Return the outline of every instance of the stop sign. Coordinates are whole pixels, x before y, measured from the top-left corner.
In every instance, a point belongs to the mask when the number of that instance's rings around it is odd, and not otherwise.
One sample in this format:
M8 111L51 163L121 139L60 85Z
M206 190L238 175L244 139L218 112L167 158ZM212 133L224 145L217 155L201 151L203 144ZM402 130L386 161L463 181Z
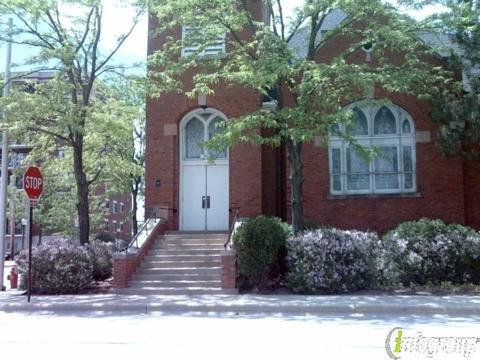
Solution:
M39 199L42 193L43 189L43 177L41 173L39 168L35 167L29 167L24 174L23 179L23 187L30 201L35 201Z

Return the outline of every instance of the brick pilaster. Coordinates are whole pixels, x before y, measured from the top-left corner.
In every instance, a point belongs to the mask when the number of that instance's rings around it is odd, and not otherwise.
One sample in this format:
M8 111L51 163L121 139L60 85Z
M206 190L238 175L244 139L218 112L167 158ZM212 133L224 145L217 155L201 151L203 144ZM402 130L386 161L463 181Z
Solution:
M235 255L236 255L234 250L229 250L222 252L221 256L222 288L225 289L236 289L236 259Z

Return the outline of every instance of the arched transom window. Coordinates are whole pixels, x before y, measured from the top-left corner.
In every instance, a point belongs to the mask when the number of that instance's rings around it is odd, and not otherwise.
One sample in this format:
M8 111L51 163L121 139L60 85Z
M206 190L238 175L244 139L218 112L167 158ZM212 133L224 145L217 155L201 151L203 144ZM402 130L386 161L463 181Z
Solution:
M183 160L198 160L210 158L219 159L227 159L227 148L220 151L209 151L204 147L205 142L211 139L221 129L219 125L224 119L221 115L213 111L204 111L202 110L193 114L184 122L183 129Z
M413 119L406 111L395 105L373 106L357 103L347 107L354 113L354 119L347 126L339 125L333 129L329 142L330 178L330 190L332 195L363 194L390 193L410 193L416 191L416 173L415 132ZM364 148L377 148L378 156L371 160L366 159L356 152L347 141L338 136L340 131L344 131L351 136Z

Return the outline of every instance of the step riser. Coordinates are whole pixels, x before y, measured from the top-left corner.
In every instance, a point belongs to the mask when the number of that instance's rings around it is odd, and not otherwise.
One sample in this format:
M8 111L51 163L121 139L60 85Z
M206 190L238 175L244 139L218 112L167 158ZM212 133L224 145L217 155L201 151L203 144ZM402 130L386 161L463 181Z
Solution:
M221 288L221 281L190 281L192 282L184 281L180 282L170 281L164 281L160 282L154 281L133 281L130 283L130 287L135 288L149 287L160 288L181 288L196 287L217 288Z
M188 274L164 274L160 275L156 274L135 274L132 281L183 281L221 281L221 276L217 274L206 274L202 275Z
M221 270L219 269L199 268L201 269L175 269L177 268L169 269L155 269L141 269L138 274L153 275L164 275L162 274L168 275L172 274L181 275L217 275L221 275Z
M201 250L203 249L195 250L178 250L156 249L152 249L149 253L148 257L149 256L163 255L168 256L166 255L172 256L185 255L183 256L195 255L210 256L214 255L219 256L222 252L218 250Z
M219 247L205 246L201 247L195 246L186 247L172 246L168 246L170 247L154 249L156 250L177 251L183 253L181 254L185 254L189 251L215 251L220 254L224 249L223 247Z
M212 255L174 255L152 254L154 255L149 255L145 257L144 262L163 261L175 262L188 261L197 261L201 262L216 261L220 261L220 256L216 254Z
M203 268L218 267L222 266L220 260L215 261L208 261L200 262L202 261L190 262L180 261L176 262L158 261L145 261L141 264L140 269L145 269L160 268L158 269L167 268L182 268L189 267L203 269Z
M115 292L127 295L131 294L136 295L196 295L219 294L234 294L239 293L235 290L225 289L216 289L212 290L204 289L195 290L179 289L153 289L129 288L124 289L120 289Z
M162 245L197 245L201 246L206 245L214 245L221 246L225 245L225 241L220 241L200 240L183 240L185 241L180 240L176 241L171 241L170 239L165 241L164 241Z
M166 241L158 245L163 246L211 246L215 246L224 247L224 243L223 241L219 242L211 241Z

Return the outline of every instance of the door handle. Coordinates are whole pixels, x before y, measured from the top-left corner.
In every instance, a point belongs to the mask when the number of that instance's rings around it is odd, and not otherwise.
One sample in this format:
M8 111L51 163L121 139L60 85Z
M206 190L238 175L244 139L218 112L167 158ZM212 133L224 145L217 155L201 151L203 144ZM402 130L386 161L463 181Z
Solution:
M210 207L210 196L202 196L202 209L206 209L205 208L209 209Z

